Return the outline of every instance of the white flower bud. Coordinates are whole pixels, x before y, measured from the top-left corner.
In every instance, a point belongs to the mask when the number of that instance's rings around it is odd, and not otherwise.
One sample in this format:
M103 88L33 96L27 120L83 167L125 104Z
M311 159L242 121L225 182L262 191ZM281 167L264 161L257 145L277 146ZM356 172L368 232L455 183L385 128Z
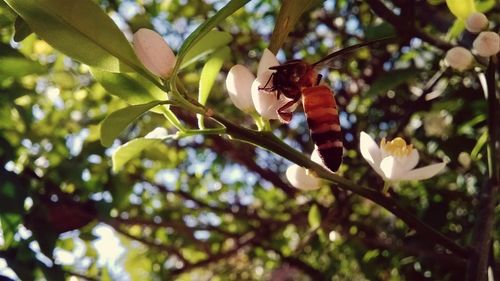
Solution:
M168 132L165 128L161 127L157 127L152 131L147 134L144 138L149 139L163 139L167 137L168 136Z
M226 79L226 87L228 91L230 99L236 107L245 112L250 112L254 110L254 105L252 99L251 87L255 77L245 66L237 64L233 66L230 70Z
M286 172L286 176L291 185L298 189L305 190L314 190L320 188L320 179L316 177L309 173L306 169L295 164L289 166Z
M152 73L158 76L165 78L169 77L176 63L176 57L171 49L160 34L152 30L141 28L133 35L133 48L138 58L145 67L147 69Z
M494 56L499 52L500 48L500 37L497 33L489 31L485 31L480 33L473 43L473 49L479 56L486 57Z
M474 58L472 54L469 50L462 47L454 47L447 51L445 59L446 63L451 67L460 71L463 71L472 67L474 60Z
M489 23L487 18L483 13L477 12L475 12L468 16L468 17L465 23L466 28L469 32L474 33L478 33L482 31L487 29Z
M469 169L472 161L471 158L470 154L466 152L461 152L458 157L458 161L465 169Z

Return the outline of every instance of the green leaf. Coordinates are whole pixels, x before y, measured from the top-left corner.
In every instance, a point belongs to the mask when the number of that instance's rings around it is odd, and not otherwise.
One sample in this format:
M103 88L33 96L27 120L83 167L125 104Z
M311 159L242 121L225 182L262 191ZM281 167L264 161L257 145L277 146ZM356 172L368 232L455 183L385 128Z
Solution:
M134 73L114 73L105 71L101 71L92 67L91 72L96 80L111 94L116 96L122 99L131 105L142 104L156 100L161 100L166 98L166 93L155 85L155 84L139 75ZM168 107L152 108L152 111L163 115L177 128L181 128L182 126L180 122Z
M6 76L18 78L28 75L33 74L40 74L45 72L46 68L38 63L30 60L21 56L17 57L18 56L11 56L7 57L0 57L0 76Z
M372 84L370 88L365 94L366 97L371 97L387 91L393 89L399 85L412 78L416 77L421 71L421 70L411 68L409 69L401 69L388 72L382 75Z
M138 75L133 73L114 73L100 70L95 68L91 68L91 72L94 77L109 93L122 99L132 105L141 104L157 100L166 99L166 94L154 84Z
M308 215L308 222L311 229L314 229L319 227L321 223L321 214L319 209L317 205L315 203L310 209Z
M480 152L485 145L486 145L488 138L488 132L486 131L485 130L481 136L480 136L470 154L473 161L477 161L478 160L482 157L481 156Z
M189 65L193 63L203 57L226 45L231 42L232 38L231 34L222 31L212 30L203 37L188 51L184 57L182 62L180 68L184 68Z
M184 42L179 51L177 55L177 62L172 73L172 76L175 77L186 55L196 44L199 41L206 35L220 22L224 20L229 16L246 4L250 0L232 0L225 6L221 9L213 16L202 24L193 32L189 36ZM173 81L174 79L170 79Z
M14 236L17 232L17 228L22 221L22 218L20 214L12 213L6 213L0 212L0 221L2 232L4 243L5 244L1 246L8 248L12 246L16 243Z
M204 66L201 73L200 77L199 88L199 95L198 100L200 104L205 105L211 90L217 77L224 62L230 55L230 47L224 47L214 53Z
M107 116L103 121L100 128L100 137L102 145L107 147L111 146L113 142L122 131L131 123L140 116L154 107L159 105L168 103L168 101L153 101L145 104L133 105L116 111Z
M106 266L102 269L101 277L100 280L103 281L113 281L113 279L112 279Z
M112 155L112 168L115 173L121 170L126 163L146 149L157 144L161 143L162 138L137 138L126 143L122 145L117 149L116 149Z
M447 5L451 13L455 15L458 19L465 21L470 14L476 11L475 7L474 0L446 0Z
M33 31L54 47L69 56L89 65L113 72L131 71L131 69L142 70L142 66L137 59L131 46L124 35L110 18L100 8L97 4L90 0L67 1L63 0L5 0L9 6L22 17Z
M291 0L283 0L278 17L273 31L269 48L275 55L279 50L290 32L295 26L299 19L301 15L311 7L317 1L313 0L305 0L301 1Z
M449 29L446 36L447 40L455 39L456 38L464 31L465 27L465 22L459 19L456 19L453 24Z
M487 0L485 1L477 2L476 5L476 9L480 12L485 13L489 11L494 8L497 5L497 1L499 0Z
M2 179L0 182L0 213L13 213L22 214L24 211L24 202L27 196L27 190L20 180L18 175L14 174L3 169L0 169L0 178Z
M382 23L374 25L368 26L365 32L366 34L365 40L375 40L381 38L390 37L395 35L396 33L393 25L392 25L387 22L382 22Z
M14 25L14 34L13 39L15 42L19 42L23 40L32 33L31 29L25 21L19 16L17 16Z

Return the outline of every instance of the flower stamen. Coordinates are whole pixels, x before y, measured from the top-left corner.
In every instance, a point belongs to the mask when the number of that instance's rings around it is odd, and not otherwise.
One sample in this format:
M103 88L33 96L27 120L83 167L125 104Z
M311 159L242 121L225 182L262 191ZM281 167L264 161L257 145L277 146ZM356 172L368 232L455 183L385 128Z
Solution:
M398 157L409 156L413 149L413 145L411 144L406 144L405 140L399 137L398 137L393 140L388 142L387 142L385 138L382 139L380 146L384 151L393 156Z

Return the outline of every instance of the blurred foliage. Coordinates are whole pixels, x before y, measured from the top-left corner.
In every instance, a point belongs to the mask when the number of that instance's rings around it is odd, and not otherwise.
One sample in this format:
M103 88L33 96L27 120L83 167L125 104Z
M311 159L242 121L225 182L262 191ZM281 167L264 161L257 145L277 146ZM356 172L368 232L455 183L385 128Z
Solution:
M65 56L30 31L28 25L0 0L0 279L41 280L65 280L71 276L93 280L463 280L466 262L428 241L391 214L369 201L331 185L315 191L302 193L289 186L283 174L290 162L263 150L219 136L195 136L179 139L141 139L158 126L172 134L177 131L157 110L143 115L106 149L99 141L99 126L107 114L129 105L148 102L163 95L155 86L132 74L115 74L88 67ZM411 141L420 152L421 162L427 164L442 158L449 161L446 173L425 181L402 183L394 187L393 195L404 207L460 245L469 245L479 203L475 196L485 181L487 166L485 140L487 104L475 71L459 73L444 68L442 61L446 47L457 44L470 46L473 38L456 24L444 1L382 1L396 12L394 22L373 11L372 1L313 1L291 31L277 57L282 60L298 58L313 62L334 50L368 39L379 38L396 32L398 39L390 44L361 50L343 59L338 66L323 72L326 81L334 89L339 106L346 150L341 174L364 186L379 190L384 184L358 153L359 132L363 130L378 138L401 136ZM268 46L280 6L277 0L254 0L217 25L214 40L205 43L230 47L230 56L224 55L221 74L210 73L215 80L206 103L209 108L244 126L253 127L252 119L236 109L229 100L224 86L225 74L236 62L255 70L262 51ZM220 10L226 1L173 0L169 1L95 0L130 40L133 32L143 27L156 29L176 51L193 30ZM272 124L274 132L289 144L309 155L312 150L304 115L298 111L290 125ZM201 70L208 58L192 52L179 77L193 98L197 97ZM112 171L112 154L121 144L140 137L127 153L134 153L129 159L121 160L118 171ZM481 1L494 29L498 31L499 7ZM196 116L185 110L174 110L183 126L196 128ZM494 232L494 256L500 256L499 231ZM437 73L441 73L432 89L424 90ZM440 42L423 39L415 31L424 33ZM458 36L446 37L452 31Z

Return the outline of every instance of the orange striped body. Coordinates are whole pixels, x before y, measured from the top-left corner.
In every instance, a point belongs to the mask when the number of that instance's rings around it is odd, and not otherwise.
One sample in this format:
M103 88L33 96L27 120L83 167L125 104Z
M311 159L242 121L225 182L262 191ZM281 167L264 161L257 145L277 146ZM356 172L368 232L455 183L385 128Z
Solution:
M302 101L307 120L309 127L312 140L317 145L319 152L324 164L332 171L337 171L342 161L343 147L341 131L336 102L334 98L332 90L323 84L318 86L306 87L302 88Z

